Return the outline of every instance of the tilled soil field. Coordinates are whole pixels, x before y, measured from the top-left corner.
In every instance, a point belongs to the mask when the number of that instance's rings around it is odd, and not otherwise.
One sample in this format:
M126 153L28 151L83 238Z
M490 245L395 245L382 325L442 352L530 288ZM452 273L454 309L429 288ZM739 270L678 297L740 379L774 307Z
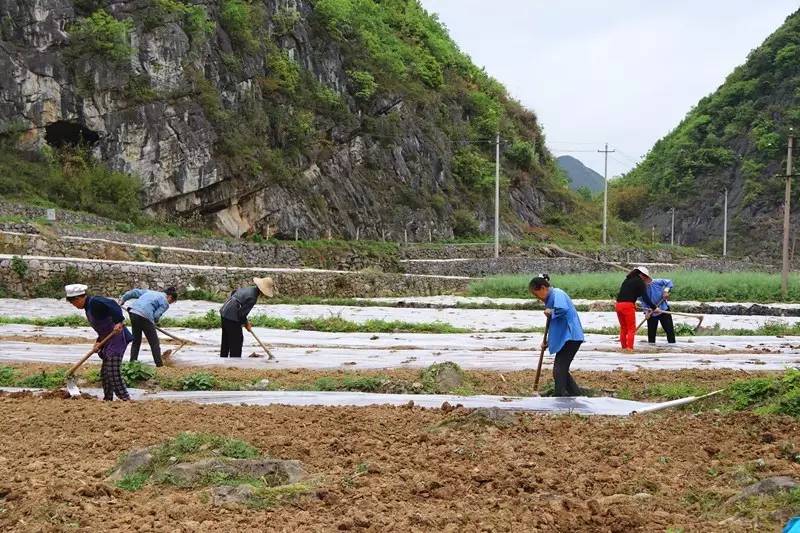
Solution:
M337 531L661 531L665 530L706 531L776 530L784 516L767 512L769 500L745 507L724 502L753 480L775 475L800 476L800 466L789 451L799 443L800 425L796 420L743 414L695 414L677 411L625 418L519 415L506 426L463 423L466 412L389 407L347 408L236 407L157 402L129 403L5 396L0 401L0 531ZM209 432L247 440L272 457L301 460L315 480L313 494L267 510L213 508L201 492L149 485L129 493L104 482L106 473L125 452L163 441L182 431Z

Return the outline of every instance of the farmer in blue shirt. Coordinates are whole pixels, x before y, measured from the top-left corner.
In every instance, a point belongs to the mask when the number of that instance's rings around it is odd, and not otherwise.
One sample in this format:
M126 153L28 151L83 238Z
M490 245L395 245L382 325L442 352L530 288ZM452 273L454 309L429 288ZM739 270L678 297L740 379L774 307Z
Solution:
M666 334L668 343L675 344L676 340L673 320L671 314L662 312L670 309L668 302L670 295L670 291L673 287L673 282L668 279L653 279L648 277L644 280L647 286L647 294L650 301L654 303L649 305L644 298L640 299L640 303L647 317L648 343L655 344L658 325L660 322Z
M543 341L542 348L549 348L549 352L555 357L553 372L555 384L555 396L580 396L582 392L568 371L574 357L584 340L583 329L576 310L570 298L563 290L550 286L549 275L541 274L530 281L529 288L530 293L545 304L545 314L550 321L548 338Z
M173 287L169 287L163 292L135 288L123 294L120 299L121 304L133 299L136 301L129 308L133 337L130 360L135 362L138 358L143 332L148 341L155 365L159 367L163 366L159 340L155 324L168 309L171 304L177 301L177 290Z

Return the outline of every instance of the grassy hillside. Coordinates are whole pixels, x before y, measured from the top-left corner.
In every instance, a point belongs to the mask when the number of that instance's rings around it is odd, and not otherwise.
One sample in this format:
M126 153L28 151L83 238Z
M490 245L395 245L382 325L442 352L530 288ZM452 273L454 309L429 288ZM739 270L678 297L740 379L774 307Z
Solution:
M617 213L624 219L665 225L665 213L673 204L677 210L679 228L688 243L718 240L721 236L722 214L722 190L727 187L730 191L731 227L734 250L747 251L774 245L780 229L779 208L783 198L783 179L779 174L784 173L787 138L791 131L800 132L800 13L795 13L759 47L750 53L745 63L737 68L714 93L700 100L675 129L656 143L642 163L621 179L612 183ZM650 203L651 209L642 215L641 206ZM754 234L760 235L761 239L752 240Z

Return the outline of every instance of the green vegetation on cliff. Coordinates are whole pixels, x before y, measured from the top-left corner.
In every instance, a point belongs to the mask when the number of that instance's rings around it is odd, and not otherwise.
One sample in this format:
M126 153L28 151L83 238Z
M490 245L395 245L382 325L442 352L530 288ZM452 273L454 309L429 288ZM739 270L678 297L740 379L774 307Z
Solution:
M668 208L674 205L698 218L696 240L704 240L721 225L721 191L727 187L731 192L732 231L743 241L754 229L759 217L776 219L776 208L782 205L786 147L787 138L791 130L800 131L800 92L797 88L800 77L800 11L787 18L786 22L761 45L750 53L745 63L737 68L714 93L700 100L675 129L655 144L642 163L621 179L614 182L612 193L619 216L627 221L639 218L646 202L660 202ZM765 220L767 232L772 229L769 220Z

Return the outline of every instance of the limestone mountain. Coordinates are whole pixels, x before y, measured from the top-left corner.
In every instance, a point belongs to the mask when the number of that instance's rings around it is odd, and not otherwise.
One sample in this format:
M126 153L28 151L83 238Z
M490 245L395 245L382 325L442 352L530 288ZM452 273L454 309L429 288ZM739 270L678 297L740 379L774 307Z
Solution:
M780 254L780 237L782 233L782 212L787 138L792 130L800 133L800 12L796 12L760 46L750 53L745 63L734 70L714 93L700 100L675 129L656 143L643 161L627 175L613 183L612 199L622 219L641 221L647 229L654 225L665 234L669 227L669 208L676 207L676 235L683 244L705 243L717 251L721 250L724 188L729 189L729 249L735 253L759 252L771 256ZM796 236L796 220L792 227ZM792 205L797 206L797 194ZM798 190L796 179L794 191Z
M460 52L441 24L414 0L0 0L0 125L5 133L4 152L23 150L25 163L18 164L29 192L63 204L71 193L75 203L93 204L84 194L116 199L126 174L141 180L140 196L144 210L169 218L193 218L236 235L253 232L306 237L379 237L385 232L417 239L462 236L491 230L494 138L497 130L503 139L503 232L512 235L529 225L539 225L545 209L559 211L570 204L534 114L507 96L506 90ZM69 166L67 175L74 176L76 166L99 174L95 164L63 153L83 150L113 172L119 188L99 179L79 181L80 194L28 170L27 162L43 159ZM0 179L0 193L9 194L23 185L17 176L16 184ZM113 203L102 214L119 214Z
M604 179L602 175L587 167L579 160L571 156L559 156L556 160L557 164L566 174L570 182L570 187L574 190L585 188L594 193L596 193L604 190Z

